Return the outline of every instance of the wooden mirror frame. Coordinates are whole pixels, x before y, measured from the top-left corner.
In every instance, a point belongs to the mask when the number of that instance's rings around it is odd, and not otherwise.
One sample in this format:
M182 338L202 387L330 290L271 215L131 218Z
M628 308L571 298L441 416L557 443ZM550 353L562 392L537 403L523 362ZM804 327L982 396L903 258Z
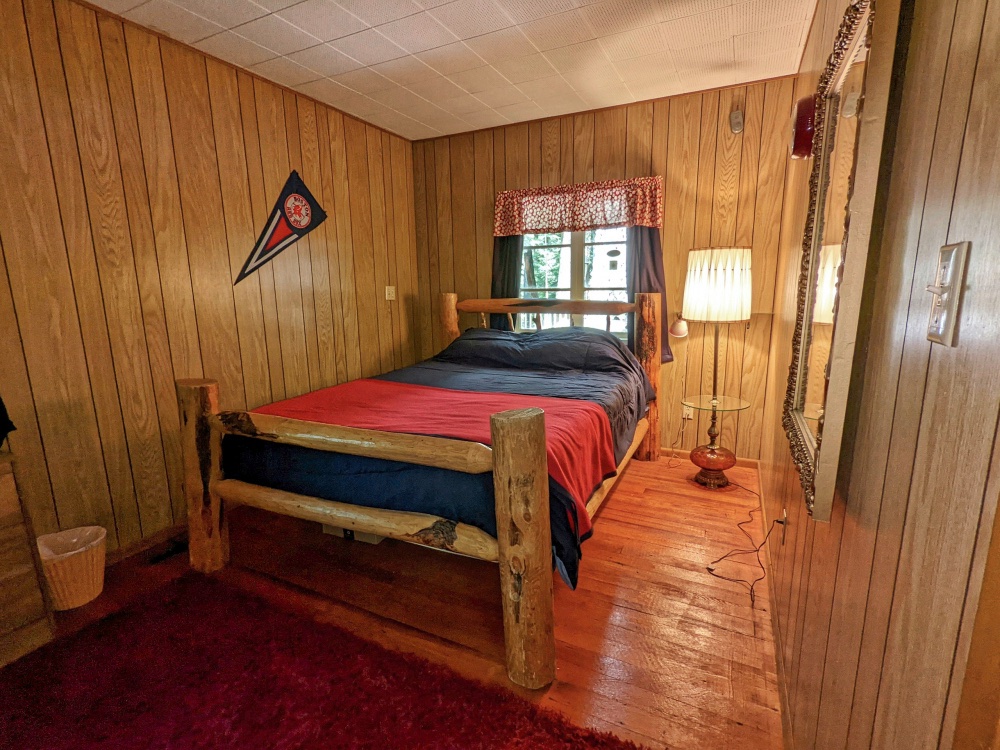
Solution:
M826 374L824 411L819 419L815 439L810 431L798 406L799 396L806 386L814 294L811 289L815 282L813 265L822 244L826 195L830 180L830 157L836 137L836 118L827 123L830 111L839 112L839 84L843 81L858 51L870 45L874 13L873 0L857 0L846 9L831 55L818 82L812 169L809 182L809 201L802 243L802 256L797 292L796 320L793 334L792 355L783 410L782 425L788 438L793 461L798 471L808 512L815 520L826 521L830 518L843 429L838 428L822 453L826 417L833 417L831 424L842 423L846 414L847 387L851 371L833 373L833 348ZM855 143L854 165L848 189L848 208L845 219L845 234L838 273L838 290L834 311L834 339L847 328L856 331L858 322L855 309L852 321L840 321L843 310L842 295L850 234L851 210L861 137L860 131ZM838 387L831 389L830 384L835 380Z

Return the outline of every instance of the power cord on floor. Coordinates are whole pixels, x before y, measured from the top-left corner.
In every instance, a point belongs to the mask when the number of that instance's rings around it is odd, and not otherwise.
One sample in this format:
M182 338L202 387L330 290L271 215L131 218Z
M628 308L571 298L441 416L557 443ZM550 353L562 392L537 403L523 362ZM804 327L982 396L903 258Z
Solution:
M730 484L756 496L758 500L758 506L750 510L747 519L737 524L737 528L745 535L753 546L748 549L736 548L708 564L706 568L710 575L719 579L747 586L752 607L755 603L755 586L766 578L766 569L760 556L761 551L768 541L776 526L785 522L781 519L774 519L762 542L758 545L754 544L753 537L744 526L754 521L754 514L761 509L760 502L760 494L740 484L730 480ZM729 577L715 572L715 566L723 561L736 556L754 554L762 575L751 580Z

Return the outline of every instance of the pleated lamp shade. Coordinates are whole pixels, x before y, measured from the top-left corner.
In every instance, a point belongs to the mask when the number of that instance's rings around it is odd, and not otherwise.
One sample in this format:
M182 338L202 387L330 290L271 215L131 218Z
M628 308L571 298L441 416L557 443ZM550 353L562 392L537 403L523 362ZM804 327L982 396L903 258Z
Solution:
M834 307L837 291L837 274L841 259L841 245L837 244L823 245L820 251L815 302L812 323L817 324L833 325Z
M701 322L730 322L750 320L752 295L751 276L751 250L747 248L709 248L690 250L688 257L688 267L681 315L687 320Z

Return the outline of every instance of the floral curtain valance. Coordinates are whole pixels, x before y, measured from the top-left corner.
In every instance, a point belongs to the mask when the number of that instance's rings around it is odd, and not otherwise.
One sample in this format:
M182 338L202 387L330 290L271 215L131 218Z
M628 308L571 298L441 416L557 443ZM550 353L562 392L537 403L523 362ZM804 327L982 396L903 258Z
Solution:
M551 232L578 231L613 226L635 226L660 227L662 223L662 176L596 182L574 185L503 191L496 198L494 236L504 236Z

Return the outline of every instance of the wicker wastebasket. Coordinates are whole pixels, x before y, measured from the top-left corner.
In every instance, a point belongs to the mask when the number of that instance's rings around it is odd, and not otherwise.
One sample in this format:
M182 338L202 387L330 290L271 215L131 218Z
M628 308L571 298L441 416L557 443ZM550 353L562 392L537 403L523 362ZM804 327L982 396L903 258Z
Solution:
M40 536L37 540L39 554L53 607L57 610L66 610L81 606L95 599L103 591L104 580L106 545L106 530L99 526L86 526Z

